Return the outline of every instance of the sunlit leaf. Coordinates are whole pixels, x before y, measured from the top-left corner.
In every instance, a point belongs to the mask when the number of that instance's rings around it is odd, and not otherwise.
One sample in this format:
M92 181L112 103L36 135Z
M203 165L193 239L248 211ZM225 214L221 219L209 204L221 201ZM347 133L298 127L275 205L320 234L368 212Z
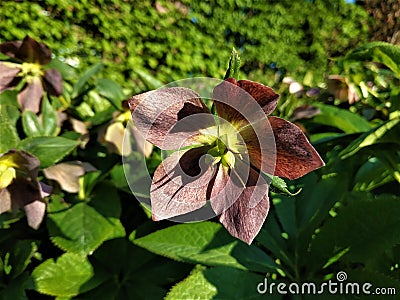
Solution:
M15 125L20 116L20 113L18 107L10 103L2 103L1 99L2 99L1 95L5 95L8 91L6 91L0 94L0 123L7 122L11 123L11 124Z
M146 71L142 69L136 68L135 67L134 71L140 78L149 90L151 90L159 88L164 85L163 83L151 75Z
M103 78L99 78L96 83L96 87L99 94L108 99L117 109L121 109L121 101L127 98L124 94L122 88L115 82L111 80Z
M79 294L81 286L85 284L93 275L93 269L86 257L71 253L65 253L57 258L57 260L49 259L44 262L37 267L35 269L32 274L37 290L44 294L60 297L71 297Z
M225 75L224 79L231 78L239 79L239 72L241 61L240 57L238 53L235 48L233 48L231 54L230 58L229 63L228 69Z
M365 163L360 167L355 176L354 181L354 189L360 191L370 191L382 185L394 180L391 170L388 169L386 165L376 158L371 158ZM400 164L397 168L400 169Z
M52 106L46 97L42 99L41 106L41 119L43 134L46 136L50 136L54 135L57 129L57 116L56 111Z
M264 282L265 277L261 275L227 267L218 267L206 268L202 266L197 266L188 277L173 287L167 295L165 299L169 300L176 299L266 299L282 299L282 295L278 293L265 295L257 291L257 287L261 284L260 291L263 291L265 283ZM269 279L270 283L273 280Z
M92 252L106 240L114 236L114 227L112 223L94 208L85 203L78 203L78 204L58 212L53 212L48 215L48 222L47 222L51 239L57 246L66 251L84 255Z
M86 84L90 78L99 73L103 66L101 63L99 63L94 65L90 68L86 70L83 74L78 80L73 87L71 97L74 98L81 94L83 91Z
M346 57L347 60L364 61L371 61L384 64L389 68L400 78L400 50L398 46L389 43L383 42L372 42L363 45L350 52Z
M274 271L277 266L269 256L255 246L249 246L231 237L220 224L209 222L199 222L201 223L183 224L177 225L158 231L146 236L132 241L135 244L157 254L162 255L180 261L205 264L211 266L228 266L244 270L265 271Z
M371 127L368 121L360 116L349 111L332 106L316 103L315 106L320 109L321 113L317 115L312 120L317 123L330 126L335 127L341 130L346 133L350 133L363 132L367 131L371 129Z
M343 160L355 154L362 148L376 144L387 143L395 143L399 145L400 141L398 138L400 135L400 119L396 118L382 123L375 128L362 135L342 151L339 155Z
M67 64L63 62L56 58L53 58L51 62L46 66L49 68L53 68L57 70L61 75L64 80L70 80L76 78L76 73L74 68Z
M36 114L33 111L29 110L25 110L22 115L22 121L23 129L25 133L28 137L36 137L44 135L43 133L43 129Z
M40 161L42 169L54 164L63 158L72 151L75 147L79 145L80 142L61 137L31 137L23 140L18 143L17 148L21 150L24 150L36 156Z
M1 135L0 144L0 153L4 153L11 149L16 147L19 141L18 133L17 132L15 126L14 126L9 122L0 123L0 137Z
M0 104L0 153L4 153L11 149L16 147L16 146L19 141L19 137L15 125L20 115L18 108L12 105L8 104ZM6 94L4 93L0 94L1 95Z

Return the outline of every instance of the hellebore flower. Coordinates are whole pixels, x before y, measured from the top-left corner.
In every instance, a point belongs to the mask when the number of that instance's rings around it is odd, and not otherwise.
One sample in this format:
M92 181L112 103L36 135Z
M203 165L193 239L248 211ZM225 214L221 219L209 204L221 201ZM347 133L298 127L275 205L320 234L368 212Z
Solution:
M179 87L163 88L134 96L129 101L135 126L147 140L163 150L171 150L180 149L164 159L155 171L152 181L150 196L153 219L158 220L170 218L198 211L209 206L230 234L250 244L259 231L266 218L269 209L268 186L271 175L293 179L298 178L325 164L299 128L286 120L268 115L275 109L279 96L271 88L252 81L229 78L214 87L212 98L217 115L213 115L201 99L200 95L191 89Z
M46 205L43 199L51 193L52 188L38 181L37 176L40 163L36 157L24 151L11 150L0 156L0 214L12 210L14 211L20 208L24 209L27 217L28 225L36 230L39 227L43 219L46 209Z
M45 66L51 62L51 50L44 44L36 41L27 35L23 41L13 41L0 44L0 52L10 57L11 61L0 61L0 93L5 90L14 88L20 85L24 85L18 95L18 101L22 110L29 109L36 113L39 112L40 102L45 90L52 95L59 96L62 92L62 78L60 73L54 69L44 69Z
M341 103L342 102L348 101L349 104L354 104L354 103L359 101L360 99L354 84L349 82L349 81L346 77L339 75L330 75L328 76L327 85L328 91L336 98L334 99L339 99Z

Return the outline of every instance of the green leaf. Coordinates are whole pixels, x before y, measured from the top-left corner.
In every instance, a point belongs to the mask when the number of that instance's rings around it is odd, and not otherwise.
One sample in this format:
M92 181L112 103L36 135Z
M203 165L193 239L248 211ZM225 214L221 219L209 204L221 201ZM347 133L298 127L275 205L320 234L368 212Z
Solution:
M257 292L257 287L259 284L264 282L265 277L257 274L251 273L236 269L227 267L220 267L206 268L202 266L197 266L186 279L180 282L172 288L165 298L166 300L179 299L265 299L265 295L261 294ZM278 295L268 295L268 299L282 299L282 296Z
M90 197L93 189L95 186L99 181L99 177L101 176L102 172L100 171L95 171L93 172L89 172L85 174L84 175L81 179L80 183L81 187L79 193L79 198L82 200L86 199Z
M368 121L362 117L349 111L332 106L317 103L313 105L320 109L321 113L317 115L313 118L313 122L338 128L339 129L346 133L351 133L364 132L372 129Z
M38 248L35 242L27 240L19 240L14 243L11 253L10 251L9 263L12 267L10 275L11 278L15 278L21 274L26 268L31 261L34 254Z
M5 287L0 286L0 299L5 300L12 299L29 300L25 292L25 290L30 289L34 289L33 281L28 272L25 272L21 274L21 275L14 279L8 282L5 286Z
M46 67L50 69L53 68L60 72L61 76L62 76L63 80L70 80L76 78L76 73L74 68L67 64L55 58L56 59L52 59L52 60Z
M121 109L121 101L127 98L123 92L122 88L115 82L109 79L102 78L98 78L96 83L96 87L99 94L106 98L119 110Z
M329 216L329 212L336 202L340 201L347 193L347 183L349 179L345 174L328 174L330 175L319 179L315 173L311 173L295 181L296 186L304 187L302 192L293 197L287 197L279 195L273 195L272 200L275 206L271 210L264 225L256 238L256 240L269 250L278 258L293 270L304 264L307 268L314 262L309 260L308 249L314 233L316 229L320 226L321 222Z
M239 79L239 72L241 61L240 57L238 53L235 48L233 48L231 54L230 58L229 63L228 69L225 75L224 79L231 78Z
M135 246L124 238L118 238L106 242L98 249L93 254L91 261L96 272L95 276L91 280L96 282L103 281L102 285L81 296L82 299L161 299L166 295L166 290L162 287L170 285L185 276L190 269L190 266L186 264L181 264L153 254L141 248ZM114 280L118 277L125 280ZM88 282L83 288L89 285ZM140 289L136 288L140 285Z
M296 197L295 204L296 202L296 209L297 223L301 230L304 231L306 236L312 238L309 234L313 232L316 228L327 216L330 210L336 202L340 201L347 193L347 187L346 185L349 179L349 174L344 174L333 173L318 179L315 174L310 174L305 176L298 181L305 188Z
M359 191L370 191L393 180L392 171L387 168L387 166L378 159L374 157L371 158L360 167L355 176L354 181L354 190ZM400 169L400 165L398 165L397 169Z
M249 246L231 237L221 225L213 222L198 222L200 223L184 224L175 225L165 229L157 231L144 237L134 240L131 239L133 243L157 254L180 261L192 263L199 263L211 266L227 266L245 270L250 270L264 272L275 271L277 266L273 260L265 253L255 246Z
M163 86L164 84L160 81L151 75L146 71L142 69L136 68L135 68L134 72L136 73L149 90L152 90L157 89Z
M387 294L383 294L379 295L375 293L370 298L381 300L394 299L396 298L400 289L400 280L377 271L364 268L360 269L359 268L353 269L346 270L347 276L347 282L356 282L361 283L360 286L364 283L368 283L373 284L369 291L373 294L375 286L380 288L384 287ZM391 288L392 294L388 294L390 290L387 288ZM395 290L396 294L393 294L393 289ZM368 299L367 297L364 298Z
M112 239L120 237L125 237L126 233L124 228L120 220L121 212L121 206L118 191L109 183L103 182L97 185L93 192L93 196L89 203L90 206L96 209L96 211L106 218L109 223L112 227L110 234L107 239Z
M216 287L212 283L208 282L203 273L207 268L203 266L196 266L196 268L192 271L188 277L174 286L169 292L165 298L165 300L182 299L214 299L218 292Z
M56 261L49 259L44 262L34 269L32 276L36 285L36 289L41 293L53 296L62 297L72 297L79 294L81 286L93 276L93 269L86 257L85 257L71 253L65 253L59 257Z
M36 114L33 112L29 110L25 110L22 115L22 122L24 133L29 137L34 137L43 136L43 129Z
M280 260L288 265L292 265L292 260L289 253L287 244L285 240L282 235L282 231L279 223L275 214L272 210L267 217L266 221L261 229L259 233L256 237L256 240L267 249L273 253L275 257L280 259Z
M376 144L393 143L400 144L398 137L400 136L400 119L395 119L389 120L381 124L375 128L362 135L342 151L339 155L341 159L345 159L353 155L363 148L369 146Z
M292 193L289 191L286 183L285 180L277 176L274 176L268 175L269 178L272 179L271 184L277 191L285 195L294 196L301 192L301 189L294 193Z
M349 249L343 256L347 261L361 263L366 263L379 257L386 251L395 245L400 243L400 210L400 198L387 195L383 195L370 200L363 200L369 197L364 193L359 194L353 194L354 200L349 204L338 211L338 215L326 222L312 243L310 256L317 260L327 260L345 249Z
M365 139L361 142L359 146L360 148L369 146L377 143L394 142L398 144L400 144L400 142L398 138L400 135L400 118L395 119L391 120L388 121L378 128L372 133L365 137Z
M16 128L16 122L20 116L19 109L13 105L7 104L0 104L0 153L4 153L11 149L16 147L16 146L19 141L19 137Z
M56 111L52 106L48 100L45 96L42 100L41 104L42 122L42 129L43 135L48 136L50 136L55 135L57 128L57 116Z
M20 116L19 108L11 104L5 104L1 103L0 106L0 123L7 122L8 122L14 125L14 127L16 123Z
M51 237L52 242L60 248L66 251L84 255L89 254L102 244L106 240L115 237L114 227L112 223L94 208L85 203L79 203L71 207L55 212L49 213L47 217L49 233Z
M93 126L96 126L107 122L112 119L113 115L114 111L115 113L115 108L112 106L109 107L109 108L103 111L101 111L95 114L95 115L86 121L90 122Z
M71 98L75 98L78 96L84 91L84 87L90 78L95 75L99 73L103 66L101 63L98 63L93 66L85 71L81 77L78 80L74 86L71 94Z
M50 166L54 164L59 161L72 151L74 148L80 144L80 142L68 139L61 137L29 137L19 142L17 146L18 150L24 150L34 155L39 159L41 164L41 168L45 168Z
M0 123L0 153L4 153L11 149L16 147L19 141L18 133L17 132L15 126L11 124L13 123L7 122L4 122Z
M365 61L371 61L384 64L389 68L400 78L400 49L398 46L383 42L372 42L361 46L350 52L345 58L346 60Z
M0 93L0 105L9 105L14 106L18 111L19 107L19 104L17 100L17 98L18 92L14 90L6 90Z

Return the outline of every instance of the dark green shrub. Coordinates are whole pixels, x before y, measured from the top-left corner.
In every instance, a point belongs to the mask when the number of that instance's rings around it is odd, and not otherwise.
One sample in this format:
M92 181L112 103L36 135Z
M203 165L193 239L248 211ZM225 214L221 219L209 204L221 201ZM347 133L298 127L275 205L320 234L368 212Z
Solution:
M66 0L26 1L19 2L3 0L0 5L0 42L21 39L27 34L46 42L60 59L73 59L83 69L101 60L105 62L107 78L116 80L123 85L137 89L143 88L137 80L132 83L126 81L140 77L135 70L147 69L160 80L165 82L190 76L208 76L221 77L226 69L225 63L233 46L237 47L246 59L242 70L255 80L272 82L276 71L287 72L293 76L303 76L309 69L314 75L315 81L319 80L327 68L329 58L341 55L367 38L367 14L359 6L346 4L343 0L327 1L246 1L242 0L195 2L186 0L180 1L113 1L109 0L85 1Z

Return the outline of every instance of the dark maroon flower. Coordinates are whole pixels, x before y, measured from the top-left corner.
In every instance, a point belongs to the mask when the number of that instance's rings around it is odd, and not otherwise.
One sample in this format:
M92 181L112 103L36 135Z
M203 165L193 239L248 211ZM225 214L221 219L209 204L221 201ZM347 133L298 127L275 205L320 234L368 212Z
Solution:
M355 87L355 85L348 80L345 76L337 75L330 75L328 76L327 85L328 91L336 98L334 99L339 99L341 102L348 101L349 104L354 104L354 103L359 101L360 99Z
M44 44L36 41L27 35L23 41L13 41L0 44L0 52L10 57L11 61L0 61L0 93L5 90L14 88L24 82L23 87L18 95L18 101L22 110L29 109L36 113L39 111L40 101L45 90L52 95L59 96L62 92L62 80L61 75L57 70L44 68L51 60L51 50Z
M195 91L180 87L164 88L135 96L130 99L129 103L135 125L147 140L163 150L181 149L169 156L159 165L154 174L150 194L153 220L170 218L197 210L209 204L221 222L232 235L250 244L259 231L269 211L268 185L272 175L292 179L300 177L324 165L320 157L299 128L286 120L268 115L275 109L279 96L271 88L252 81L229 78L215 87L212 96L218 117L212 114Z
M52 188L38 181L37 175L40 163L36 157L24 151L11 150L0 157L0 214L4 212L12 210L14 211L20 208L24 209L27 217L28 225L36 230L39 227L43 219L46 208L46 204L43 199L51 193Z

